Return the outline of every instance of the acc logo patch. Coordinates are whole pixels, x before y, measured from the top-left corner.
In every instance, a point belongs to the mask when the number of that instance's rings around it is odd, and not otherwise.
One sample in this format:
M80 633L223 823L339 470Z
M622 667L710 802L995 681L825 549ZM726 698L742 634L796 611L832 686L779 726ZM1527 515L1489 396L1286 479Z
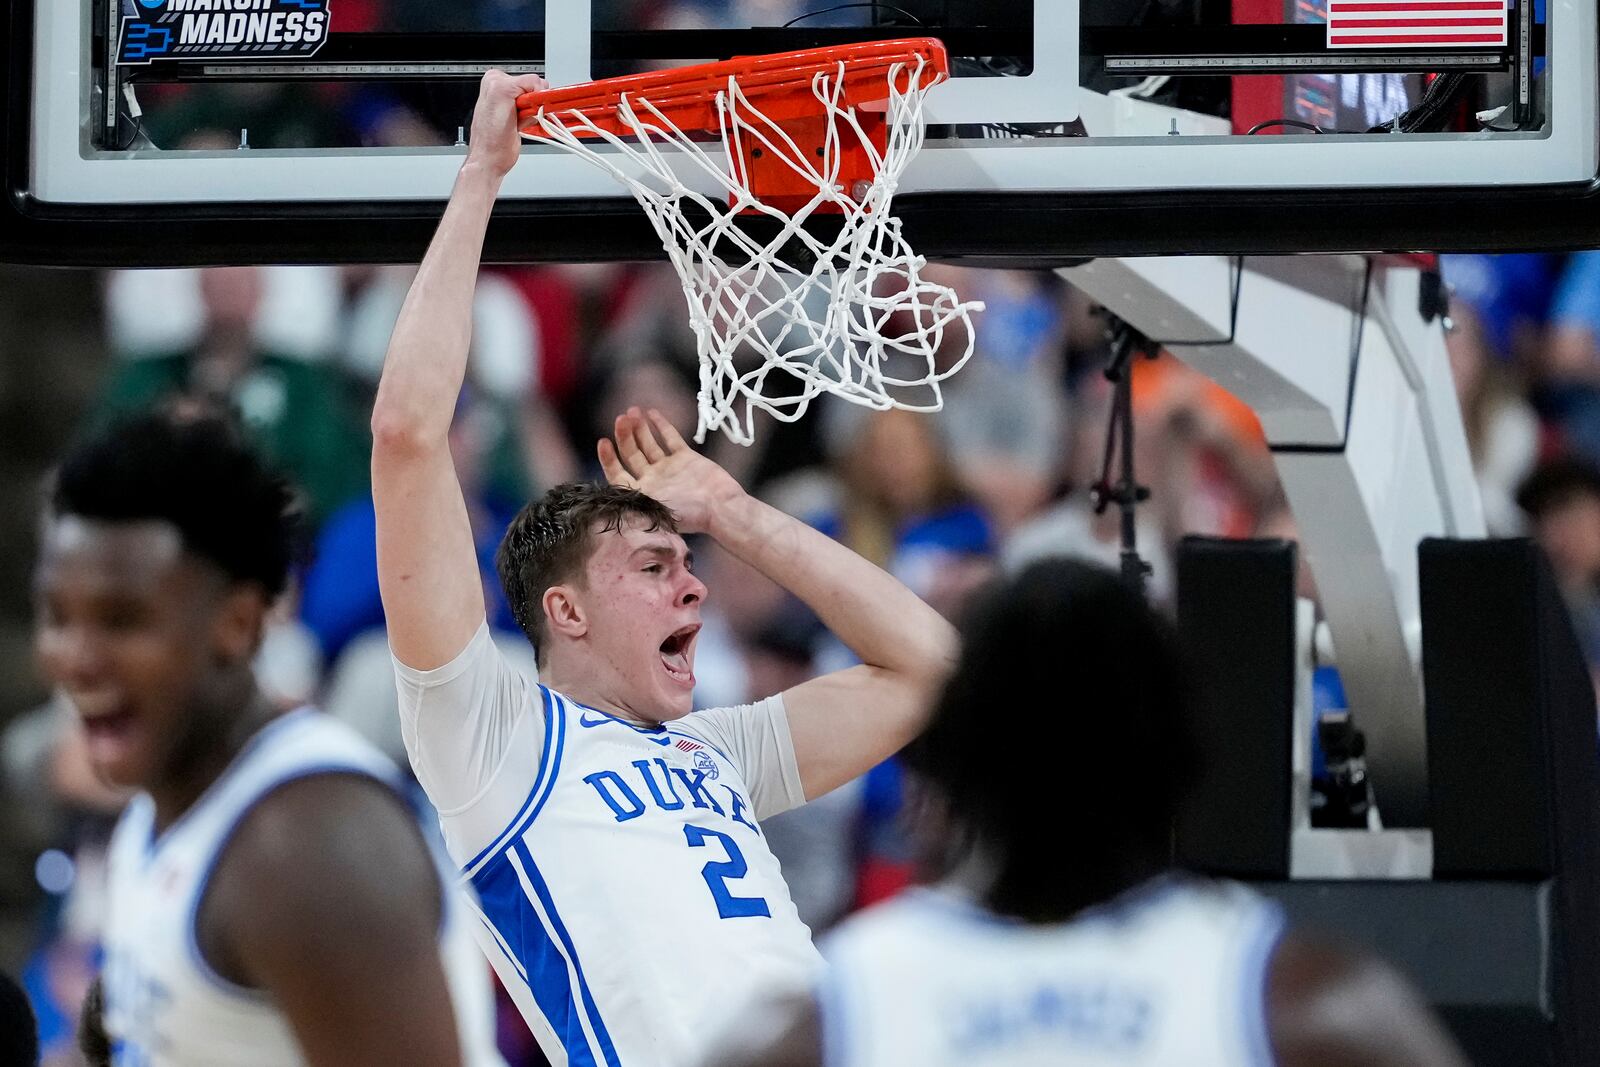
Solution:
M122 0L123 14L117 61L119 65L143 65L158 61L196 60L201 58L262 59L306 58L314 54L328 40L330 0Z
M718 764L711 757L708 753L702 750L695 753L694 762L697 769L703 771L709 779L715 779L719 777L720 771Z

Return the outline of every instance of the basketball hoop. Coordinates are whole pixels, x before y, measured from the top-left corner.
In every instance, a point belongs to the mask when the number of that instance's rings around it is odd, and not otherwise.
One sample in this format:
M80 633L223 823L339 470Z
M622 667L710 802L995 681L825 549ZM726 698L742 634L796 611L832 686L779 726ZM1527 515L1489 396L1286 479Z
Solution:
M984 306L920 276L926 263L907 243L891 207L902 173L923 145L925 94L948 77L948 58L942 42L927 38L877 42L739 59L525 94L519 100L521 132L532 141L561 147L601 167L627 188L644 208L681 278L700 359L698 443L718 428L739 444L751 444L758 410L789 423L803 416L812 399L826 392L876 410L938 411L943 403L941 384L970 358L975 340L970 315ZM726 195L725 203L689 187L686 177L697 177Z

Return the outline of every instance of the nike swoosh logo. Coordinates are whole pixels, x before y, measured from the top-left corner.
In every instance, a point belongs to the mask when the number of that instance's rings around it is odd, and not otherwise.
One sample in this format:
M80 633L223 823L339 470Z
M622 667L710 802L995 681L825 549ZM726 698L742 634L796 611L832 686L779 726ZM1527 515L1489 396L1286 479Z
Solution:
M653 732L634 726L622 720L601 716L591 717L590 713L585 712L580 715L580 726L587 728L594 728L607 725L618 725L629 729L648 740L661 746L666 746L672 743L670 736L654 736Z

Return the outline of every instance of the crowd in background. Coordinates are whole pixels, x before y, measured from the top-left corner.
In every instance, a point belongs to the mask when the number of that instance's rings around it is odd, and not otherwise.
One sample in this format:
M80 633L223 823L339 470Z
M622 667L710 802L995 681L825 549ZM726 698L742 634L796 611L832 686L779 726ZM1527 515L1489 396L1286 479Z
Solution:
M106 360L81 432L152 404L229 409L302 491L308 540L295 588L281 605L257 664L263 686L284 709L312 702L350 723L405 766L376 572L367 419L386 345L413 272L407 267L232 267L195 271L115 272L100 277ZM797 424L762 423L752 449L713 440L706 447L753 492L843 541L950 614L986 576L1056 552L1116 565L1118 516L1096 511L1089 491L1101 474L1111 397L1104 318L1054 274L932 267L939 280L984 303L974 358L948 385L942 414L878 413L826 401ZM678 280L668 266L613 264L486 269L478 284L468 382L458 402L450 441L476 535L492 625L504 649L532 675L533 655L507 611L491 562L502 529L529 497L563 481L599 477L593 444L628 405L657 407L686 432L696 423L694 348ZM1590 665L1600 674L1600 253L1569 256L1446 257L1445 275L1454 292L1449 354L1491 533L1531 533L1545 546L1568 597ZM6 898L32 931L22 967L54 1064L71 1064L73 1016L97 962L101 849L123 799L90 775L70 710L53 702L20 714L0 708L0 786L13 814L5 855L24 858L33 884ZM1244 405L1168 356L1136 367L1137 475L1153 492L1139 519L1139 549L1153 564L1152 597L1171 606L1173 548L1183 535L1294 537L1294 523L1257 423ZM469 105L371 91L277 86L197 91L189 85L150 90L145 135L175 147L231 147L242 124L257 146L448 143ZM766 827L805 920L820 932L852 909L895 892L913 873L894 817L901 799L895 763ZM847 655L794 600L709 543L695 548L710 594L696 668L699 705L734 704L782 690L845 661ZM541 29L540 0L484 0L447 6L414 0L341 0L334 12L336 30ZM795 0L597 1L601 19L642 27L774 24L807 9ZM514 1065L541 1062L514 1011L503 1012L502 1045Z
M264 686L284 708L313 702L354 725L404 765L377 583L366 421L388 338L412 275L412 268L232 267L193 271L115 272L102 277L109 361L83 431L150 404L231 409L266 453L301 486L308 539L297 587L281 606L257 665ZM1116 513L1096 514L1089 489L1100 476L1110 404L1105 320L1081 296L1052 274L939 267L931 268L966 297L984 300L973 361L950 381L943 413L872 412L830 400L797 424L764 423L749 450L714 439L706 447L753 491L885 565L941 610L952 612L985 576L1052 552L1115 563L1119 549ZM679 282L665 264L491 268L479 280L467 384L458 401L451 442L478 541L492 623L502 644L531 675L533 654L507 613L492 568L492 552L507 521L530 495L563 480L598 477L593 444L627 405L656 406L686 430L696 423L694 359ZM1600 670L1600 255L1447 258L1444 268L1455 292L1449 350L1468 436L1493 533L1533 532L1544 544L1569 594L1585 647ZM52 702L12 720L0 746L7 796L28 813L26 841L10 843L33 864L36 937L25 978L63 1057L74 1005L95 966L99 849L122 800L89 774L70 711ZM1170 357L1138 365L1135 381L1138 478L1153 490L1139 525L1140 550L1153 562L1152 596L1170 605L1173 547L1182 535L1293 536L1294 526L1258 426L1244 406ZM696 548L711 595L696 670L702 707L739 702L790 687L848 656L793 599L709 543ZM912 876L894 816L901 798L894 763L769 827L805 918L819 931L851 909L893 892ZM514 1062L537 1062L513 1012L504 1039Z

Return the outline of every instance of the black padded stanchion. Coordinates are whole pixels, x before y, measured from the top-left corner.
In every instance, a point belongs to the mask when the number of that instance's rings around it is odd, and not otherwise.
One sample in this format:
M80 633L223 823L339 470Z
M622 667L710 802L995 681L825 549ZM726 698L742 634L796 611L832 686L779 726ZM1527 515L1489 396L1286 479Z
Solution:
M1295 547L1291 542L1185 538L1177 551L1178 625L1199 684L1198 721L1192 725L1201 749L1201 779L1180 813L1176 829L1176 852L1180 865L1208 874L1253 879L1287 879L1289 864L1291 754L1295 673Z
M1600 882L1596 848L1600 833L1600 758L1593 685L1553 575L1536 546L1527 540L1463 541L1424 540L1419 553L1435 879L1490 880L1528 885L1545 893L1549 912L1547 1001L1541 1006L1549 1021L1554 1064L1600 1064Z

